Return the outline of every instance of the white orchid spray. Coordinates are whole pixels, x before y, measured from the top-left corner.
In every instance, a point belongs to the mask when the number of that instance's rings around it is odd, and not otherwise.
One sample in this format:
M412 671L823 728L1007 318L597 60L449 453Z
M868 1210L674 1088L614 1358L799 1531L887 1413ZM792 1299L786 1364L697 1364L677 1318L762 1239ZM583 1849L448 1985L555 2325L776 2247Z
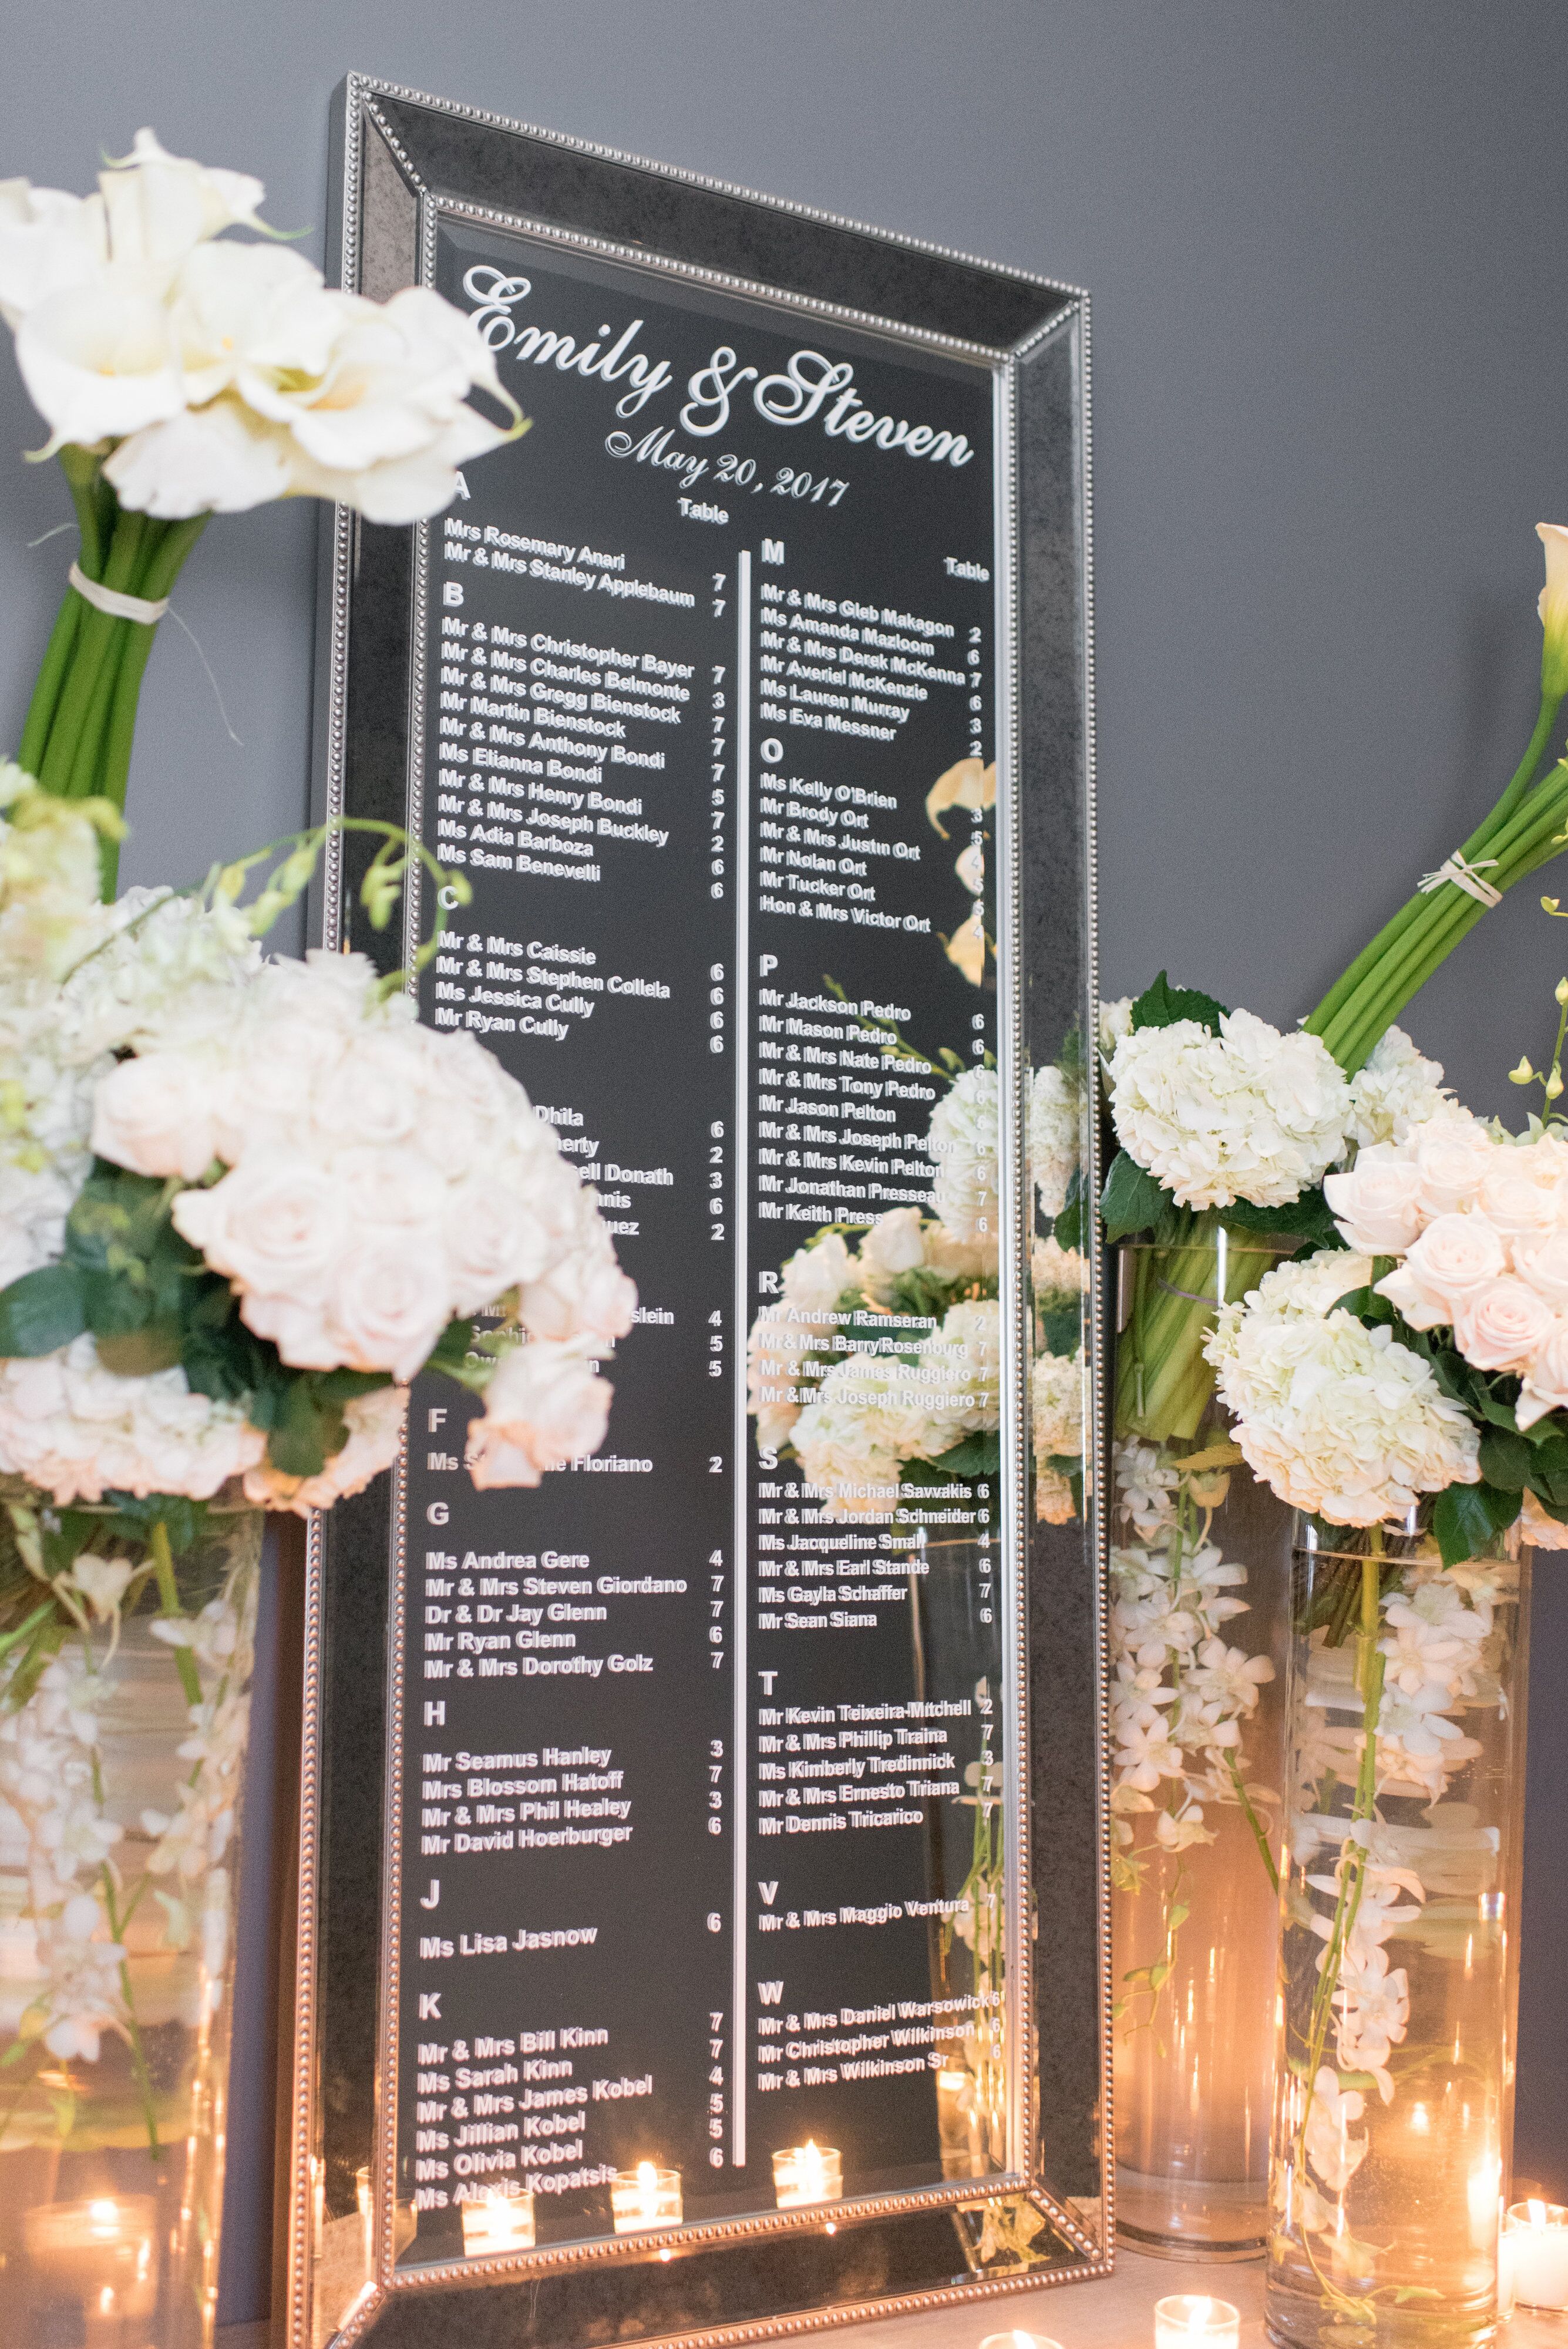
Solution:
M1286 1996L1286 2061L1278 2102L1273 2195L1278 2253L1298 2252L1328 2306L1341 2317L1365 2324L1372 2304L1408 2295L1402 2281L1378 2282L1377 2220L1356 2211L1355 2184L1375 2147L1380 2113L1397 2106L1407 2072L1413 1991L1408 1966L1393 1963L1391 1943L1442 1951L1444 1923L1426 1924L1428 1899L1462 1890L1468 1914L1498 1878L1497 1834L1470 1800L1468 1773L1485 1749L1464 1727L1467 1710L1498 1715L1501 1613L1519 1597L1518 1566L1501 1555L1449 1566L1421 1534L1391 1542L1381 1524L1360 1533L1310 1532L1308 1599L1297 1638L1303 1641L1304 1702L1296 1704L1286 1897L1287 1938L1309 1935L1305 1995Z
M1164 1931L1158 1957L1125 1971L1115 2013L1128 2032L1158 2028L1163 1996L1176 1967L1179 1932L1192 1911L1190 1886L1182 1854L1218 1840L1210 1812L1217 1805L1241 1807L1267 1873L1278 1888L1270 1835L1276 1792L1252 1779L1242 1739L1262 1687L1275 1677L1272 1661L1231 1644L1227 1627L1247 1612L1245 1567L1226 1559L1212 1529L1239 1454L1222 1439L1171 1466L1156 1447L1131 1440L1119 1444L1116 1456L1110 1611L1113 1883L1121 1892L1137 1895L1158 1878Z
M81 542L26 722L18 759L47 790L69 798L101 797L122 809L137 700L152 636L182 565L212 512L236 512L286 495L331 498L381 523L407 523L441 511L458 492L458 469L524 429L473 322L429 288L406 288L383 304L326 287L319 272L262 224L260 181L166 154L151 129L139 131L129 156L108 164L86 198L16 180L0 182L0 314L14 331L18 370L49 431L37 457L58 457L74 502ZM495 403L495 419L470 404L476 390ZM106 880L113 881L113 843L101 844Z

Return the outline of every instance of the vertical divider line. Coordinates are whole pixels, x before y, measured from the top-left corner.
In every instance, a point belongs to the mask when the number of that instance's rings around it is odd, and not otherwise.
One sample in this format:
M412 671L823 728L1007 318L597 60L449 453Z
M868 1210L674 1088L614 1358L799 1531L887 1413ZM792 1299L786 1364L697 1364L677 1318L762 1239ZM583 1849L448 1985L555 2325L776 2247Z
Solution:
M744 548L738 553L736 581L735 749L732 845L735 953L731 993L735 1083L732 1165L734 1283L731 1374L733 1412L732 1477L732 1507L731 1595L733 1712L732 1728L732 1843L731 2137L732 2166L744 2167L747 2158L748 2002L746 1889L749 1859L748 1651L750 1582L746 1463L749 1440L746 1366L749 1321L750 1039L751 969L750 926L751 616L752 555Z

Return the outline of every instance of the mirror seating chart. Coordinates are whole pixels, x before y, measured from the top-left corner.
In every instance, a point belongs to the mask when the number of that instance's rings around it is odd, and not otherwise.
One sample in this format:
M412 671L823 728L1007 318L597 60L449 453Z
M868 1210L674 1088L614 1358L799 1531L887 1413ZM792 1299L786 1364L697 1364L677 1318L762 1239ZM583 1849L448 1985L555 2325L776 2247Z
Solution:
M524 1491L476 1491L463 1469L468 1398L450 1383L416 1386L401 1472L317 1526L309 1570L297 1947L282 2230L290 2349L355 2341L531 2344L741 2341L1104 2270L1107 2261L1096 1265L1087 1087L1093 1003L1085 301L1073 291L354 77L333 129L342 283L378 295L426 283L473 315L530 429L467 471L451 512L412 530L328 517L317 688L322 811L403 822L468 886L419 986L421 1019L481 1037L521 1082L598 1199L639 1299L603 1447ZM405 942L368 926L350 833L333 843L313 940L395 962Z

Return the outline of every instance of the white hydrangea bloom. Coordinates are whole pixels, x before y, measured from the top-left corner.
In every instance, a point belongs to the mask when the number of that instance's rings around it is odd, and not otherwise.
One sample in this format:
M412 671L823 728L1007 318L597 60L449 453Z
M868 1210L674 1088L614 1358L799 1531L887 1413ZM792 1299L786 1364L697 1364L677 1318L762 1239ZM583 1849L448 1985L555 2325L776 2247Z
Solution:
M982 1232L994 1236L1000 1229L999 1165L1000 1125L1000 1090L997 1071L981 1067L967 1071L957 1079L932 1113L928 1146L937 1164L932 1206L939 1219L960 1241L971 1241Z
M92 939L95 925L99 872L99 834L90 818L70 801L42 790L32 777L12 761L0 761L0 971L58 978Z
M1285 1501L1340 1525L1368 1526L1412 1508L1421 1495L1480 1480L1479 1437L1461 1408L1443 1396L1428 1364L1383 1328L1367 1330L1346 1310L1330 1310L1338 1297L1367 1283L1371 1259L1341 1251L1325 1251L1271 1270L1250 1298L1222 1309L1204 1353L1219 1372L1219 1390L1234 1420L1234 1437L1251 1468Z
M1040 1213L1049 1219L1060 1215L1065 1206L1071 1181L1082 1160L1085 1102L1081 1086L1055 1064L1036 1069L1030 1082L1027 1146L1031 1178L1035 1187Z
M1031 1278L1036 1302L1087 1295L1090 1284L1090 1269L1087 1256L1076 1249L1064 1249L1054 1237L1033 1241L1031 1253Z
M1052 1456L1079 1455L1083 1453L1085 1407L1084 1356L1081 1347L1072 1358L1043 1354L1032 1365L1031 1375L1033 1445L1036 1454L1043 1461Z
M1000 1307L995 1299L966 1300L950 1308L940 1328L911 1350L853 1351L836 1362L822 1381L817 1400L798 1413L792 1437L807 1482L824 1493L829 1516L886 1510L889 1497L896 1497L900 1462L937 1459L971 1433L994 1430L1000 1423L1001 1340ZM879 1342L889 1350L899 1342L890 1339Z
M1192 1019L1130 1031L1116 1045L1107 1070L1113 1119L1119 1140L1131 1157L1186 1206L1220 1208L1241 1200L1262 1206L1286 1206L1316 1184L1343 1153L1349 1092L1345 1077L1323 1042L1301 1030L1284 1035L1248 1012L1225 1014L1216 1037Z
M1413 1127L1453 1107L1455 1095L1442 1084L1442 1064L1424 1058L1403 1030L1391 1026L1380 1040L1365 1065L1350 1081L1347 1139L1360 1145L1404 1141Z
M1101 1001L1098 1012L1097 1033L1098 1048L1102 1057L1108 1060L1124 1036L1131 1032L1133 997L1125 997Z
M106 1492L167 1493L204 1500L262 1460L265 1436L247 1423L242 1407L192 1392L179 1367L149 1375L124 1378L102 1367L92 1337L84 1334L63 1350L41 1357L0 1359L0 1472L24 1477L64 1506L78 1501L99 1502Z

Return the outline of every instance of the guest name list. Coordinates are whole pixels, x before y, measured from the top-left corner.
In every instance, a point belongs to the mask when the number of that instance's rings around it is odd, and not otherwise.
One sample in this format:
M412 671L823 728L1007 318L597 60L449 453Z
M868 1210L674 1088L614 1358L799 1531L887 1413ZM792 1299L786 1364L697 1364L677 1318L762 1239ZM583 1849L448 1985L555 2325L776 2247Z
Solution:
M999 1756L998 1507L971 1485L900 1487L896 1502L846 1518L758 1440L747 1415L746 1332L760 1312L785 1313L781 1267L819 1227L929 1203L940 1046L972 1058L993 1047L995 992L967 978L946 947L981 912L982 811L926 812L932 783L959 760L993 758L996 564L991 378L963 362L507 235L442 225L439 285L477 316L532 429L466 474L467 498L429 529L423 836L473 887L424 987L422 1017L480 1035L522 1082L597 1196L641 1302L608 1373L617 1390L607 1445L527 1493L475 1493L462 1470L467 1408L453 1387L421 1383L411 1417L403 1633L398 2189L419 2220L405 2262L461 2253L462 2203L504 2184L534 2193L540 2242L607 2233L612 2174L645 2159L680 2170L687 2219L773 2207L771 2152L810 2137L843 2149L846 2192L913 2189L955 2174L939 2083L953 2042L1000 2049L1004 2018L981 1992L946 1996L933 1951L976 1933L969 1866L982 1775ZM826 1351L898 1350L929 1328L862 1313L836 1316Z

